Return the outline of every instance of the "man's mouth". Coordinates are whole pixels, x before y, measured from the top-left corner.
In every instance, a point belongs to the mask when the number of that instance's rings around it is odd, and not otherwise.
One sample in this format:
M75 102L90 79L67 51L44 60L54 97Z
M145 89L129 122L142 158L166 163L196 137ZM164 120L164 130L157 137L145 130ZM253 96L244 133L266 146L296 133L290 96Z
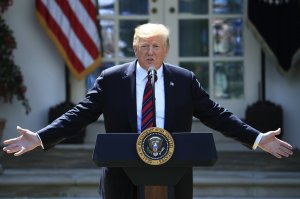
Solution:
M147 58L146 60L149 62L154 62L154 59L152 58Z

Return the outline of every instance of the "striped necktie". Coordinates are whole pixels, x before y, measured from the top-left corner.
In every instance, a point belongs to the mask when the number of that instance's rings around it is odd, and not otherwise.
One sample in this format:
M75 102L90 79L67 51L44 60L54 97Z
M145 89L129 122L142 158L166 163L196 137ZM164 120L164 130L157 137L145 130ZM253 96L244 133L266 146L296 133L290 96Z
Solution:
M143 96L142 113L142 119L141 132L142 132L146 129L152 127L154 123L153 122L153 89L151 85L150 78L148 78L148 80L145 86L145 88Z

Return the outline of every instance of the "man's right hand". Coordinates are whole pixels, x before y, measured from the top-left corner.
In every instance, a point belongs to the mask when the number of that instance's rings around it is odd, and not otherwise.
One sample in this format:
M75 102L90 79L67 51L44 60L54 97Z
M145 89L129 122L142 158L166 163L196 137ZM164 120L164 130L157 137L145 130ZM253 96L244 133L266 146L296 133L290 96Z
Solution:
M36 133L29 131L31 130L20 128L22 127L17 126L17 131L19 132L20 136L10 139L4 141L3 144L6 145L3 149L5 152L9 154L14 153L15 156L19 156L29 151L30 151L39 146L41 146L41 141Z

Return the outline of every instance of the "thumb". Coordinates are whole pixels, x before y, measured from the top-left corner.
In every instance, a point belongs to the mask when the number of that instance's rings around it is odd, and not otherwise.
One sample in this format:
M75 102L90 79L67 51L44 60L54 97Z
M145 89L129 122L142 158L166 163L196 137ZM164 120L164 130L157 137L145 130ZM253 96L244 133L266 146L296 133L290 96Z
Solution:
M22 135L24 135L27 131L19 126L16 127L18 128L16 128L18 132Z
M275 136L280 134L281 132L281 128L276 129L278 130L273 131L273 134L275 134Z

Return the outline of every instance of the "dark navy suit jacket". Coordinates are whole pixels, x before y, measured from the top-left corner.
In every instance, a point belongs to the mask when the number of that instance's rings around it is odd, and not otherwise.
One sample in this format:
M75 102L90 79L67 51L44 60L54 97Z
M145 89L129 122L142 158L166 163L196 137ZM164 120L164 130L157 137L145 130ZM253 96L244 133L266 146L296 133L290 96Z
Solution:
M107 133L114 133L127 132L137 133L136 92L135 77L136 61L112 67L104 71L97 79L93 87L79 104L49 125L39 131L38 132L44 145L45 149L49 148L53 146L64 139L74 135L74 132L97 120L100 115L103 114L105 127ZM246 146L251 147L260 132L244 123L233 114L210 99L208 95L203 89L193 73L183 68L168 64L164 64L163 69L165 92L165 129L170 132L191 132L193 115L206 125L222 133L226 136L231 137L239 141Z

